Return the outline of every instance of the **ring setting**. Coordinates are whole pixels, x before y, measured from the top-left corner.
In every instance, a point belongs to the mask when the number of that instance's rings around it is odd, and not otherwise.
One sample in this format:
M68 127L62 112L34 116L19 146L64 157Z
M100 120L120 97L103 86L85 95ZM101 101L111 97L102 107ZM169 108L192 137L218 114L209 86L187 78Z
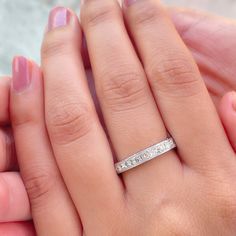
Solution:
M117 174L120 174L136 167L145 163L162 155L176 148L176 144L173 138L167 138L167 139L161 142L147 148L115 164L115 167Z

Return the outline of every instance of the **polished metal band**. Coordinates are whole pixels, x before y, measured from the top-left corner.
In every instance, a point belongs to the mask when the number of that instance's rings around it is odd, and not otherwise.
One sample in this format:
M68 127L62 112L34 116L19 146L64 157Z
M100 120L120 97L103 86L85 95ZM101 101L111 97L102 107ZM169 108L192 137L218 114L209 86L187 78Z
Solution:
M116 167L117 174L120 174L136 167L162 155L167 152L175 148L176 148L176 144L172 137L167 139L159 143L149 147L144 150L137 153L115 164L115 169Z

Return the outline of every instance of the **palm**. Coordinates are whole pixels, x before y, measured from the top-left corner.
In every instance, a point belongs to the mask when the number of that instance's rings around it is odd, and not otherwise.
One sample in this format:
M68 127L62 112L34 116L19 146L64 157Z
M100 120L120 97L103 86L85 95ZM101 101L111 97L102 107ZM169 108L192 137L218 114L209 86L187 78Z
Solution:
M224 94L229 91L236 90L236 68L235 64L236 60L236 22L213 16L209 16L191 11L179 11L172 8L171 13L177 29L186 44L191 51L197 63L215 104L217 105Z

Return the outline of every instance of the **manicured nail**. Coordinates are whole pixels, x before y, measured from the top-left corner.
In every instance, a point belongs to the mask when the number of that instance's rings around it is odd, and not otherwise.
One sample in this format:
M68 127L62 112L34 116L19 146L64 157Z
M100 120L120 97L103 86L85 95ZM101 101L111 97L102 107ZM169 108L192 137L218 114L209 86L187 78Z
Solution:
M236 111L236 92L232 92L231 99L232 97L232 106L235 111Z
M136 0L123 0L124 5L128 7L129 6L138 1Z
M61 7L56 7L58 8L54 8L50 13L48 23L48 31L50 31L56 28L62 27L66 26L70 22L71 14L69 10L65 8Z
M25 90L30 84L31 80L30 77L31 72L30 71L30 65L27 59L23 57L15 57L13 61L12 69L13 71L13 79L12 81L14 90L17 92L21 92Z

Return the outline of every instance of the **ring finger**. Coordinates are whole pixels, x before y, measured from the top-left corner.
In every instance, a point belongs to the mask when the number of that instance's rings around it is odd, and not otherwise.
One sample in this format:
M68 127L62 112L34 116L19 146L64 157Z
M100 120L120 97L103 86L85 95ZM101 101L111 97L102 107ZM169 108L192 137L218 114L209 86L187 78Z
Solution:
M175 139L178 147L178 151L184 163L197 170L208 171L217 167L221 169L223 165L232 166L233 159L228 158L228 153L224 152L225 158L218 158L214 151L216 146L219 150L223 150L229 144L217 114L203 80L200 75L199 71L191 55L177 33L165 9L158 0L141 0L137 1L131 0L126 0L124 6L124 13L127 25L133 37L142 61L160 111L167 127L169 131ZM195 154L192 150L197 150Z
M163 123L150 89L142 66L136 54L128 35L123 21L122 12L117 1L106 0L100 1L90 1L86 0L81 8L81 20L87 42L90 59L95 79L95 85L108 132L115 150L116 154L118 160L122 160L126 157L163 140L167 138L167 132ZM123 175L128 189L134 189L138 191L145 186L145 188L154 190L153 185L163 184L166 181L158 181L163 171L167 172L173 170L174 166L180 167L180 163L174 152L170 152L163 158L148 163L141 168L137 168L128 172Z

